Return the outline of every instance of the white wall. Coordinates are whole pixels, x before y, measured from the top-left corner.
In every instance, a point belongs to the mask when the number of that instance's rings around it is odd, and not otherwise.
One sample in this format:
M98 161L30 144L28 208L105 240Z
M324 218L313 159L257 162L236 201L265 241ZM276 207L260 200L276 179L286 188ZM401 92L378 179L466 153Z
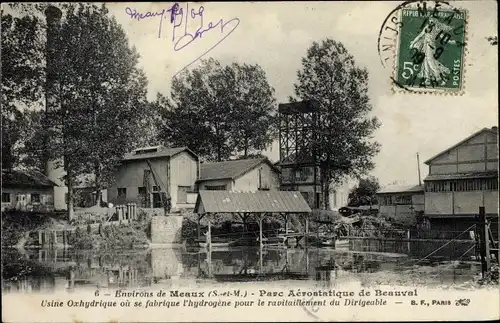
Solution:
M271 189L279 189L279 177L278 173L271 168L267 163L262 163L242 176L235 180L235 185L233 186L233 190L246 192L259 190L259 173L260 171L261 182L262 186Z
M188 186L194 188L197 177L197 172L198 162L193 156L186 152L182 152L174 156L170 161L170 172L171 174L170 189L172 201L172 207L177 208L182 206L178 201L178 196L179 186Z
M7 209L14 209L23 211L28 210L32 210L38 208L43 211L54 211L54 192L53 188L41 188L37 189L31 188L2 188L2 194L7 193L10 195L10 202L1 203L1 210L3 211ZM33 202L31 199L31 193L36 193L40 195L40 202Z
M209 186L220 186L224 185L226 186L226 190L232 190L233 188L233 181L230 179L224 179L220 180L210 180L204 181L199 184L199 190L206 190L206 187Z
M339 183L332 184L330 187L330 209L336 211L338 211L339 208L347 206L348 202L349 186L349 182L346 180L344 180Z

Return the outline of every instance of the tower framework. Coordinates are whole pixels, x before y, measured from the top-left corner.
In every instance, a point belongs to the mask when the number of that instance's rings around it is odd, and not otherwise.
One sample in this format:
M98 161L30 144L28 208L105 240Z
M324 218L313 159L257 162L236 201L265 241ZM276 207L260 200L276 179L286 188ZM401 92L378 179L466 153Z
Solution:
M280 160L279 165L282 171L281 184L281 190L299 190L312 208L319 208L322 203L322 199L323 195L319 177L319 168L316 144L318 141L318 137L320 114L319 105L314 101L303 101L299 102L289 103L279 105L279 132Z

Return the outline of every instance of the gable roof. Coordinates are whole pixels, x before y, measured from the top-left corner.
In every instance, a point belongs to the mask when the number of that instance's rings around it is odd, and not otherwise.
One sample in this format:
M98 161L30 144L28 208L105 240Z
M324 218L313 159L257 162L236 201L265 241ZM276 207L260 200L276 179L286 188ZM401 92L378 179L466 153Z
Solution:
M187 152L191 155L197 160L198 158L196 154L186 147L171 147L173 148L162 146L164 145L158 145L160 146L144 147L138 148L131 152L126 154L125 155L122 160L125 161L136 160L151 159L155 158L172 157L182 152Z
M491 133L497 135L498 131L497 127L492 127L491 129L489 128L484 128L474 133L461 141L445 150L425 161L424 163L428 165L429 164L434 160L443 155L454 149L473 138L483 133L484 132Z
M19 187L48 188L53 187L58 185L52 181L46 176L38 171L30 170L6 170L2 169L2 187Z
M377 193L378 194L402 193L415 193L424 192L424 186L422 185L391 185L380 189Z
M220 162L208 163L204 163L200 164L200 174L199 178L197 182L205 181L209 180L226 179L235 179L245 174L262 163L266 163L273 169L278 172L277 168L266 158L255 158L253 159L248 159L232 160Z
M450 174L431 174L427 176L424 180L425 182L428 181L452 180L470 179L483 178L498 178L498 171L494 170L491 171L481 172L454 173Z
M195 207L195 213L203 212L208 213L300 213L311 213L312 211L300 192L292 191L279 191L275 190L250 192L216 191L200 190Z
M309 151L305 150L298 156L295 152L286 157L282 160L277 162L278 167L279 166L283 166L299 164L314 164L314 160L312 154L312 152L307 152Z

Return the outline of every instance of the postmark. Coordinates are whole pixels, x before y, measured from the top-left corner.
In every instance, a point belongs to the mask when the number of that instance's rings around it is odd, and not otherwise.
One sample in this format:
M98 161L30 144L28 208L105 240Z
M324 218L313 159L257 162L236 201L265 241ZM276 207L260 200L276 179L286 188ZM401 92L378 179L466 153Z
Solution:
M465 66L467 33L467 11L453 7L449 3L439 2L410 1L402 4L392 11L386 19L381 29L379 39L379 54L383 66L389 68L392 64L392 87L395 92L418 93L428 93L452 95L459 95L463 93L465 88ZM393 60L393 64L386 63L391 59Z

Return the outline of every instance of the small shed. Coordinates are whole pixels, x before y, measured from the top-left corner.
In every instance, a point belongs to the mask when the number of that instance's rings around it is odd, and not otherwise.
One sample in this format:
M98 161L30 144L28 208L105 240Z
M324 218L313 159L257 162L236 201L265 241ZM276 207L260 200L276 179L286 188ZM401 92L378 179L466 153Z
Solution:
M226 213L238 215L244 223L249 216L254 216L259 225L259 238L261 246L263 241L262 230L262 221L265 216L282 216L285 220L285 225L287 228L288 218L289 214L296 214L302 217L305 222L305 232L303 236L308 236L308 219L312 211L308 204L300 193L296 191L266 191L246 192L224 191L215 191L201 190L198 197L195 208L195 212L198 216L198 237L199 235L199 225L202 218L205 217L208 223L207 243L210 245L210 217L222 213Z

